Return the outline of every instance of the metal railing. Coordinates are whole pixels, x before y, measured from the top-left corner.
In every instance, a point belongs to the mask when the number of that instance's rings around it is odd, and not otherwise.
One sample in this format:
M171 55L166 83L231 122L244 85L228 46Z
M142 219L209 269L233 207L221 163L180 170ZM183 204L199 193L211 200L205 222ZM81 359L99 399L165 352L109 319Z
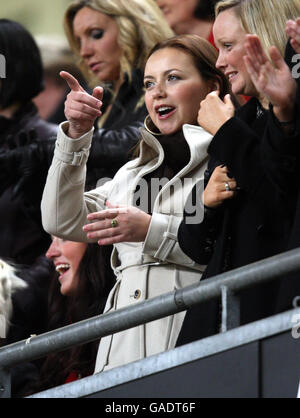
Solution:
M35 360L51 353L65 350L74 346L97 340L105 336L183 311L195 305L217 297L222 297L222 332L239 326L239 304L238 291L273 280L289 273L300 271L300 248L221 274L202 282L164 294L160 296L140 303L136 305L105 314L80 322L13 344L0 348L0 397L10 397L10 368L22 363Z
M193 362L200 360L256 342L271 338L279 334L285 333L295 327L295 331L299 329L295 323L295 318L300 318L300 308L298 308L235 328L224 333L217 334L164 352L159 354L153 355L134 362L83 378L79 380L40 392L30 396L29 398L72 398L93 397L110 398L115 389L123 392L126 398L128 386L136 381L140 381L139 386L143 387L143 378L149 382L149 377L158 376L173 369L180 368ZM152 397L163 398L164 396L161 392L161 386L157 388L152 388ZM182 397L179 387L182 387L182 382L178 382L177 396L173 392L171 397ZM295 365L299 370L300 363L296 359ZM135 397L140 397L140 393L135 391ZM127 397L132 397L132 390ZM120 391L116 397L120 398ZM186 387L190 387L188 381ZM300 354L300 349L298 359Z

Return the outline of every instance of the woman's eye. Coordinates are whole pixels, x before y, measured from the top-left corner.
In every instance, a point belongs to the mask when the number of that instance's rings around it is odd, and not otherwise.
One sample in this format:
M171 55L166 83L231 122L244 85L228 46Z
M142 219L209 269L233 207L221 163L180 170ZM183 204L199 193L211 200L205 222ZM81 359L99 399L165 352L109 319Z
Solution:
M147 89L151 88L154 84L154 82L147 81L144 83L144 87Z
M178 80L181 78L179 76L172 74L168 76L168 81L173 81Z
M103 37L104 31L105 30L100 29L98 30L93 30L91 33L92 38L97 39L101 39Z
M228 43L224 43L224 47L227 49L230 49L232 45L233 44Z

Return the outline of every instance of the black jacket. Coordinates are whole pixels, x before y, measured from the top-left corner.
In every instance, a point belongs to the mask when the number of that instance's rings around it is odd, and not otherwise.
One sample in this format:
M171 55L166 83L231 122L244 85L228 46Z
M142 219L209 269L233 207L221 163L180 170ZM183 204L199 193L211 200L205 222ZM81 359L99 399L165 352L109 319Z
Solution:
M131 152L139 140L139 129L142 125L147 113L143 98L144 94L143 81L143 75L140 70L133 71L131 83L126 76L117 96L114 101L109 116L101 129L95 128L91 150L87 165L87 189L95 188L98 179L105 178L112 178L119 168L126 163L131 156ZM31 144L25 148L21 148L7 152L5 156L0 154L0 164L4 167L0 177L3 182L7 183L21 179L18 189L30 198L31 202L34 198L40 202L42 192L53 156L56 139L56 135L50 139L46 143L35 137ZM34 196L30 196L30 183L38 176L40 185ZM104 114L112 98L107 90L103 100L104 104L102 110Z
M257 99L251 99L247 104L237 111L235 116L222 126L213 139L208 150L211 158L209 164L209 175L219 164L226 164L240 189L234 199L226 201L221 207L205 216L204 221L197 225L186 224L184 219L179 230L179 243L183 251L199 264L208 264L202 280L223 272L275 255L286 250L291 230L296 198L295 193L291 195L290 190L283 190L272 177L272 171L266 168L268 161L263 157L269 134L278 141L286 139L292 141L291 137L286 138L278 127L272 112L262 110ZM178 341L178 345L219 332L219 301L212 301L188 310ZM241 292L241 325L274 314L275 306L279 285L277 281ZM295 167L297 156L288 155L280 161L284 167ZM299 134L296 130L292 140L299 142ZM286 174L290 174L286 168Z
M125 74L125 79L116 98L113 103L111 111L102 128L95 130L90 155L87 163L88 177L87 181L92 184L103 177L113 178L115 174L121 166L125 164L131 156L131 152L136 145L139 139L139 128L143 126L143 123L147 113L143 98L144 94L143 77L143 72L139 70L135 70L132 74L132 80ZM110 102L110 95L107 91L103 100L104 104L102 110L104 114L107 106Z
M17 173L21 167L20 163L17 167L13 164L6 165L6 158L7 154L18 152L19 149L27 150L29 146L25 144L33 138L39 137L41 142L46 143L49 137L56 135L57 130L57 126L46 122L40 118L34 105L29 103L17 112L11 120L0 116L0 164L1 180L0 193L0 257L18 264L30 264L34 262L37 257L45 252L49 245L50 241L50 237L43 229L40 221L31 216L30 206L21 194L15 193L15 189L20 179ZM33 178L30 187L32 193L36 185Z
M300 247L300 186L298 169L300 161L300 152L299 138L292 137L287 141L281 138L277 139L269 135L267 143L267 153L263 156L268 159L268 164L269 174L276 180L276 184L279 190L289 190L290 195L296 195L296 207L291 232L286 250L289 250ZM300 304L299 300L300 296L300 273L295 273L284 276L280 281L276 303L275 312L278 313L291 309L298 296L298 307ZM295 110L295 131L300 131L300 73L299 77L295 79L297 83L297 90ZM295 52L288 41L285 55L285 59L291 70L295 65L293 59ZM283 164L284 159L290 162L288 164Z

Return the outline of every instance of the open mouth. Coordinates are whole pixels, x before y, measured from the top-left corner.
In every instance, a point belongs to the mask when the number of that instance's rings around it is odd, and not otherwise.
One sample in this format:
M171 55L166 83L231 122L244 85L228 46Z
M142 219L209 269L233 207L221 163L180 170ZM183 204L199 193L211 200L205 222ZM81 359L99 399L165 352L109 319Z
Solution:
M56 266L56 271L61 275L65 274L70 268L70 265L68 264L60 264Z
M236 77L238 73L236 72L232 72L234 73L230 73L228 76L229 83L230 82L232 82L235 77Z
M158 114L160 119L164 119L168 117L175 112L176 108L175 108L171 106L162 106L156 109L156 110Z

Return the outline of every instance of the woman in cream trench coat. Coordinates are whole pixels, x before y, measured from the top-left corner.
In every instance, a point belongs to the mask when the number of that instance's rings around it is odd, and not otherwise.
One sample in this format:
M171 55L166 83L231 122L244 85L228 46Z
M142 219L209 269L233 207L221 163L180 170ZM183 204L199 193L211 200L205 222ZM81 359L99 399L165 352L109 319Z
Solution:
M121 242L115 239L112 257L112 265L117 277L117 281L108 298L105 312L115 310L191 284L200 280L204 267L196 264L182 252L177 242L177 231L181 221L185 202L194 184L203 178L208 159L207 148L211 140L211 135L198 126L191 126L190 121L196 124L200 101L212 90L220 76L214 65L217 53L209 43L196 36L185 35L161 43L153 51L148 61L148 67L151 77L151 84L145 82L147 107L152 120L162 133L171 134L178 131L176 123L179 123L189 148L190 157L188 162L162 189L156 196L145 238ZM111 218L112 210L107 210L106 203L111 201L115 206L115 216L121 228L122 219L120 206L132 209L134 192L140 180L163 164L165 157L161 140L142 128L139 157L123 166L112 180L92 191L84 193L85 169L92 137L93 129L82 135L70 135L72 121L69 116L69 121L62 124L59 131L54 158L48 176L42 201L42 216L44 228L53 235L76 241L91 241L90 236L97 237L85 232L95 230L85 226L88 220L101 219ZM174 347L185 313L183 312L143 325L101 339L96 365L96 372L119 366ZM189 85L185 85L182 91L176 90L176 99L172 95L173 83L182 83L177 76L165 78L166 68L161 65L161 57L166 55L167 61L162 64L173 70L175 63L178 72L191 71L186 78L189 82L196 79L203 96L194 99L198 104L193 115L183 116L175 123L170 119L172 128L169 133L155 116L151 109L150 95L154 96L154 90L163 88L165 99L169 106L178 104L177 111L180 115L181 104L176 102L181 95L183 101ZM195 66L190 70L196 60L189 52L191 45L195 46L202 60L204 55L210 62L210 81L214 79L214 83L204 82ZM227 82L221 77L222 90L226 92ZM192 81L191 95L195 96L195 86ZM115 231L109 219L109 231ZM75 89L76 85L71 80L70 87ZM68 101L75 96L71 91ZM65 111L68 118L68 103Z

